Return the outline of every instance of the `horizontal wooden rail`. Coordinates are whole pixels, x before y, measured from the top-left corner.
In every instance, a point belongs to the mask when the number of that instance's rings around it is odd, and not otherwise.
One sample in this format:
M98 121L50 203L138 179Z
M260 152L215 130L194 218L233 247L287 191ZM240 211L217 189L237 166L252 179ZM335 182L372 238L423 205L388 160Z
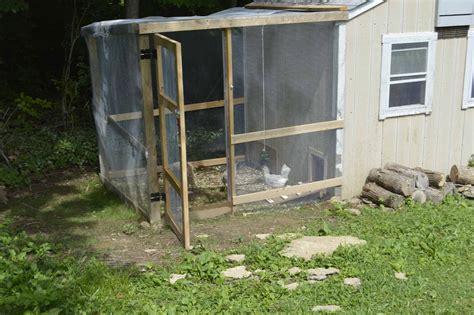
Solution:
M135 137L129 133L126 129L121 126L109 116L108 121L109 124L115 128L122 136L124 138L133 146L144 153L147 151L145 146Z
M196 103L185 105L185 112L210 109L222 107L224 106L224 100L220 100L216 101L212 101L208 102ZM142 114L141 110L136 112L132 112L119 114L109 115L110 118L117 122L122 121L138 119L142 119ZM234 101L234 105L242 105L244 102L244 98L235 98ZM159 117L159 110L155 109L153 112L155 117Z
M347 11L348 7L345 5L316 4L307 4L285 3L258 3L254 2L246 5L245 8L254 9L259 9L282 10L287 10L310 11L315 12L336 11Z
M239 134L232 136L232 144L237 144L261 140L290 136L297 135L314 132L318 132L331 130L340 129L344 128L344 120L335 120L333 121L329 121L289 127L280 128L254 132Z
M342 176L337 178L324 180L315 182L292 186L288 186L281 188L248 194L242 195L237 195L233 197L233 204L236 205L252 202L265 200L265 199L281 197L283 195L292 195L300 193L302 194L310 192L316 192L323 189L337 187L342 185Z
M232 16L218 15L177 20L175 19L165 19L162 21L156 22L142 23L138 24L139 34L147 34L171 32L197 30L215 29L234 28L256 26L292 24L303 23L327 22L334 21L344 21L348 19L348 11L333 11L331 12L307 12L295 13L297 12L251 16Z

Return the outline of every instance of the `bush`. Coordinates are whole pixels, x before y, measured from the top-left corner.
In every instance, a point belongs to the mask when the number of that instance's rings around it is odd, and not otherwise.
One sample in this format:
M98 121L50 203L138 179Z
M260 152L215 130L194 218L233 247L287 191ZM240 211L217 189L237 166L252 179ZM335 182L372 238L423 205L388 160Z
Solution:
M96 167L98 158L95 130L91 129L80 129L68 132L56 132L50 129L44 128L37 131L30 129L23 129L14 133L12 132L4 153L8 157L9 163L0 164L0 185L4 185L10 188L17 188L30 183L32 179L43 175L49 171L74 167L77 167L83 170L87 168Z

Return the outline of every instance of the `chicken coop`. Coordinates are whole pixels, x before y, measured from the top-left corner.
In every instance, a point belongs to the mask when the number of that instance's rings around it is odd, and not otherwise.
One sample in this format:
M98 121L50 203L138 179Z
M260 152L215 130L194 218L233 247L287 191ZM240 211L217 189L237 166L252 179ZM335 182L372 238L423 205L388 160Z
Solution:
M162 215L186 247L190 246L189 225L190 215L204 211L218 214L232 212L241 205L259 203L272 206L280 203L320 201L337 193L342 181L343 110L338 101L340 94L338 72L342 56L339 47L341 41L338 21L347 20L350 6L316 4L301 11L262 7L267 3L256 3L250 8L235 8L204 17L167 18L161 17L100 22L89 25L81 29L89 50L93 93L94 114L100 150L100 175L105 184L138 209L153 223L161 223Z

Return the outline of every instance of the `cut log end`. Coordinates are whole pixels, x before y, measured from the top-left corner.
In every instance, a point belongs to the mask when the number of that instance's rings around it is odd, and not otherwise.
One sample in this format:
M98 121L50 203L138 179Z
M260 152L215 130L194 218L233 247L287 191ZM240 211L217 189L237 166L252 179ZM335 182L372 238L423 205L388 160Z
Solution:
M451 181L457 184L466 185L474 185L474 168L470 167L466 167L455 165L453 165L450 171L450 177Z

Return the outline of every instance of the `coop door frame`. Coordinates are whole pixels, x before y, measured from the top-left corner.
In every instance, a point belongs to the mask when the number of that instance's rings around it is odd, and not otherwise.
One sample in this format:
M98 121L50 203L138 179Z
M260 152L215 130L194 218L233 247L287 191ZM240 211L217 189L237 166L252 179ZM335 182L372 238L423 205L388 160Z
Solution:
M163 180L166 197L165 204L165 222L169 224L186 249L190 249L189 212L187 170L186 147L185 124L184 91L183 85L182 54L181 43L160 34L154 34L154 41L157 54L157 92L159 108L161 147L163 171ZM167 134L167 122L166 118L169 112L175 113L179 130L178 144L180 157L179 161L180 171L180 179L171 170L168 158L168 150L169 138ZM175 58L175 66L176 100L165 93L165 76L170 74L164 72L164 61L162 53L162 49L166 49L174 54ZM182 222L181 227L174 218L171 200L171 192L173 188L181 197Z

